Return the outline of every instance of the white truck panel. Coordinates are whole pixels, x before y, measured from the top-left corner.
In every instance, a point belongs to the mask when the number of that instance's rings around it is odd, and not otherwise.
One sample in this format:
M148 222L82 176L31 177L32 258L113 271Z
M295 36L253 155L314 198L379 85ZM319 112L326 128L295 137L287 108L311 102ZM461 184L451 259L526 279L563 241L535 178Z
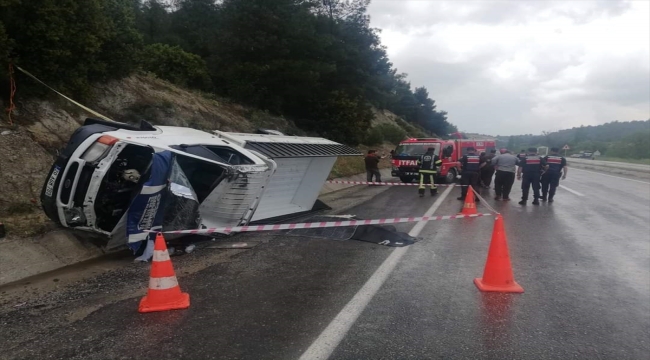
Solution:
M269 184L252 219L254 221L311 210L328 175L337 157L309 157L307 158L281 158L276 160L278 167Z

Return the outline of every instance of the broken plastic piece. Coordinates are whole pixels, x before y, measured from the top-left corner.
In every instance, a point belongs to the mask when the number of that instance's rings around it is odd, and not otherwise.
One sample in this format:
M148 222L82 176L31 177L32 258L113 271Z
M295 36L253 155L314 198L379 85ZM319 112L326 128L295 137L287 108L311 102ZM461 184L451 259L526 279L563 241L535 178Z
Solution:
M154 241L150 239L150 240L147 241L147 245L142 255L133 260L135 261L133 262L147 262L153 257L154 245Z

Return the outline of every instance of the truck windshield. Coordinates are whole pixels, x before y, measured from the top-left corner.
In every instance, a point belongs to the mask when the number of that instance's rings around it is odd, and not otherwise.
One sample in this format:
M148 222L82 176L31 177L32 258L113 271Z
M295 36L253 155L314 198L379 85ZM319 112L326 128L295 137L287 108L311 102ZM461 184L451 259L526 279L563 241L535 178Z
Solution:
M428 148L434 148L434 153L439 156L440 148L440 143L409 143L407 144L401 144L397 147L395 151L395 155L402 156L419 156L424 154Z

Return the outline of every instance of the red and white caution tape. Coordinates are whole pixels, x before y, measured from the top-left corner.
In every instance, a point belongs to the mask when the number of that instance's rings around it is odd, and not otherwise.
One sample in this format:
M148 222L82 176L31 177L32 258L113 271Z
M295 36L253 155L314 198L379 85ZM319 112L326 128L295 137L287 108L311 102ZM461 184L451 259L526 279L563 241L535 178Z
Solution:
M475 195L481 202L481 204L488 208L488 210L492 211L496 216L497 214L498 216L499 212L489 205L487 201L472 187L473 188L471 188Z
M325 183L336 184L342 184L365 185L376 185L399 186L420 186L420 183L412 183L390 182L377 182L355 181L347 181L333 180L329 180ZM466 186L468 185L450 184L436 184L437 187L444 186L448 187L453 186ZM426 186L431 186L431 184L423 184Z
M494 215L487 213L482 214L462 215L431 216L383 219L356 220L342 221L319 222L284 224L243 226L214 228L187 230L165 231L166 234L202 234L221 233L250 232L273 231L283 230L304 229L319 228L370 225L378 225L402 223L408 223L426 221L433 221L454 219L480 217Z

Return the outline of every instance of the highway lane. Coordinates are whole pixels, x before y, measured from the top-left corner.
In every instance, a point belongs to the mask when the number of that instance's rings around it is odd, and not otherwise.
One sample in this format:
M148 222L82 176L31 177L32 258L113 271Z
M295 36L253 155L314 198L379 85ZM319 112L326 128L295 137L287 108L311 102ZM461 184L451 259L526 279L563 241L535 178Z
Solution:
M650 185L621 179L595 177L591 174L574 170L563 185L586 195L579 196L564 189L559 189L555 203L537 206L487 201L504 214L516 280L527 290L524 294L482 294L474 288L470 278L480 276L489 238L484 219L473 219L468 223L449 223L443 230L411 250L334 353L332 359L382 358L387 359L407 358L422 359L523 358L584 359L609 358L643 359L648 357L650 334ZM512 199L521 195L518 188ZM447 211L454 211L451 204Z
M487 201L504 215L516 281L527 291L523 294L481 294L471 281L483 272L493 221L492 217L427 223L419 235L422 241L410 246L374 296L369 301L332 353L331 359L540 358L605 358L646 359L650 346L650 184L603 177L573 169L552 204L521 206L492 200L493 191L483 191ZM266 244L190 275L184 275L184 259L175 262L183 290L190 292L193 306L187 311L140 315L135 312L140 293L99 307L67 322L56 316L60 312L74 313L82 305L77 301L65 302L9 311L0 315L3 331L0 358L107 359L119 358L202 359L297 359L317 340L323 331L395 250L358 241L338 241L269 236L243 235L241 239L270 240ZM415 188L395 187L345 212L365 218L417 216L430 209L436 198L418 198ZM147 282L142 279L108 277L92 286L107 288L112 292L128 291ZM436 210L435 215L454 214L460 209L456 187ZM79 285L66 290L68 295L90 290ZM414 224L400 224L401 231L410 231ZM190 256L208 257L205 249ZM512 200L521 196L516 188Z

